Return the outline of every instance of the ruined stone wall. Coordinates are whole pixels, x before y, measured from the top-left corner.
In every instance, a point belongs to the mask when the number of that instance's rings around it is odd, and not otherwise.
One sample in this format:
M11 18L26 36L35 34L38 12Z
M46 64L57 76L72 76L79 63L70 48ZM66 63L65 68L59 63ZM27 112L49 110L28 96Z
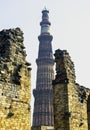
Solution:
M58 49L55 53L56 71L56 76L54 81L53 82L54 101L54 114L55 130L89 130L90 128L90 97L89 99L90 93L90 89L88 89L76 83L75 78L75 74L73 62L72 62L70 57L67 51L63 50L63 51Z
M31 97L30 90L31 92L30 83L31 75L30 71L31 71L30 65L31 64L26 61L26 55L25 48L23 42L23 32L19 29L21 28L15 28L17 29L2 30L0 33L0 130L30 130L31 128L31 116L30 103Z

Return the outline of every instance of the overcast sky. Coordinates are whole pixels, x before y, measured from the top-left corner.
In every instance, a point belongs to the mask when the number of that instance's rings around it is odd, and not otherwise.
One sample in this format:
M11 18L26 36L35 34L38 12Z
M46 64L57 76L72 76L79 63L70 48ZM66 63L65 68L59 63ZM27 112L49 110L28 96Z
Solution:
M75 65L76 76L76 80L79 84L84 86L90 88L90 37L90 0L0 0L0 30L13 28L20 27L21 29L24 33L24 44L26 48L27 55L27 59L32 65L31 64L32 70L32 89L36 87L35 85L36 81L36 66L37 68L35 61L38 55L38 47L39 43L38 38L37 38L40 33L40 26L39 24L41 20L42 14L41 12L45 6L49 11L49 17L51 24L51 33L53 36L52 47L53 45L53 51L54 53L56 49L66 49L69 53Z

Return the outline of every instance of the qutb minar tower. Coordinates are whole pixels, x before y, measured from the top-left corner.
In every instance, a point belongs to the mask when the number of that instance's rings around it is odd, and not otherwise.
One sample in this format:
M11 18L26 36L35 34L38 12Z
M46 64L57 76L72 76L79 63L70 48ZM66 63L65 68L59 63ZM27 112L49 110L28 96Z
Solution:
M45 8L42 12L42 21L40 23L41 29L41 33L39 37L38 36L39 42L39 47L38 58L36 59L37 69L37 76L36 85L36 89L33 90L33 94L35 99L34 104L33 121L32 129L35 130L53 130L54 128L53 105L53 94L52 85L52 81L54 78L54 62L52 48L52 43L51 43L53 38L51 34L50 36L50 27L51 23L49 22L49 18L48 13L50 12L46 9Z

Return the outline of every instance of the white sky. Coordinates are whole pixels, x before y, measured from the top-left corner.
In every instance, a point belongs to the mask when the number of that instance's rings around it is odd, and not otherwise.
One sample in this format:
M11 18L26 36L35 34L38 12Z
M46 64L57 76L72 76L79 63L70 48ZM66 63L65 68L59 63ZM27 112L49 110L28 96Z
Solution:
M90 88L90 80L89 76L90 72L90 46L89 48L90 40L90 0L0 0L0 30L5 29L20 27L21 29L24 33L24 44L26 48L27 55L27 59L32 65L32 89L36 87L35 85L36 75L36 66L37 68L35 61L38 55L38 44L39 46L38 36L40 33L40 26L39 24L41 20L41 16L42 16L41 12L45 5L48 10L50 11L49 16L51 24L51 33L53 36L52 47L53 45L53 51L54 53L56 49L67 49L75 65L76 75L76 80L79 84L84 86Z

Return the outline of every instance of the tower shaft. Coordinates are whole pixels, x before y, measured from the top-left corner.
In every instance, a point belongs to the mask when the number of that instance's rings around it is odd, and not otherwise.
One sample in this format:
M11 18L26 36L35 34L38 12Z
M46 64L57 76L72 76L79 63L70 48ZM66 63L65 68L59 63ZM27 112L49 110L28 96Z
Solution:
M38 127L38 129L40 125L40 130L42 129L42 126L49 127L53 126L54 125L53 112L53 98L52 85L52 81L54 78L54 71L53 69L54 63L52 49L52 43L51 43L53 38L50 34L49 30L51 23L50 24L48 15L49 11L45 10L43 10L42 13L42 21L40 22L41 28L41 33L39 37L38 36L39 42L39 47L38 58L36 59L37 69L37 76L36 85L36 89L33 90L33 92L35 100L34 104L33 121L33 128Z

